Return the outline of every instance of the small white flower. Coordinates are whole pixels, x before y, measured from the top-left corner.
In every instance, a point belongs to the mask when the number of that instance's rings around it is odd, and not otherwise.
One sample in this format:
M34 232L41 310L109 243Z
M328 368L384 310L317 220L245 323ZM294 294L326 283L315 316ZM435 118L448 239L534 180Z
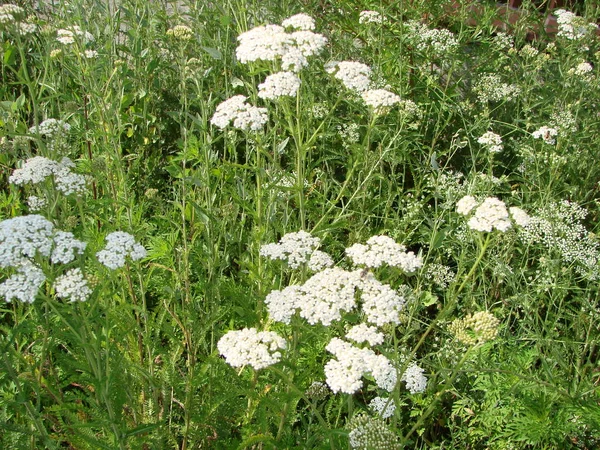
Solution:
M388 109L397 104L401 101L401 97L385 89L376 89L374 90L366 90L361 93L361 96L366 105L374 109L375 114L384 114Z
M392 398L375 397L369 404L369 408L374 412L384 419L388 418L393 416L396 409L396 406Z
M530 223L531 219L529 215L522 209L517 207L511 207L510 206L509 211L512 217L516 224L522 227L525 227Z
M398 267L408 273L413 273L422 266L422 259L414 254L414 252L406 252L406 248L402 245L398 244L389 237L380 235L371 237L367 241L366 245L360 244L355 244L345 250L347 255L355 265L363 265L370 268L377 268L385 264L394 267Z
M98 57L98 52L94 50L85 50L84 54L83 54L86 59L93 59Z
M63 264L67 264L71 262L75 259L75 252L82 255L87 245L86 243L76 239L71 232L57 231L54 236L54 245L51 256L51 262L54 264L62 263Z
M225 129L232 121L234 127L243 130L259 131L267 123L268 119L266 108L259 108L245 103L246 97L242 95L236 95L218 105L216 111L211 119L211 123L221 129Z
M489 197L484 200L484 202L475 209L475 213L466 224L473 230L484 232L491 232L494 228L502 232L507 231L511 226L511 224L506 206L502 201L494 197Z
M53 224L42 216L38 215L26 215L4 220L0 224L0 267L17 267L21 265L29 258L34 258L37 253L47 257L51 253L53 242Z
M274 243L262 245L260 249L259 254L272 260L280 259L287 262L288 266L293 269L297 268L308 261L311 255L320 244L320 239L312 236L308 232L301 230L301 231L285 234L278 243Z
M493 132L489 131L477 139L478 144L479 143L486 147L491 153L497 153L501 152L503 148L502 141L501 137L497 134Z
M424 369L420 368L416 363L411 363L405 371L401 378L406 384L406 388L413 394L424 392L426 388L427 384L427 379L424 375Z
M133 260L138 260L146 256L146 250L142 245L136 242L134 237L128 233L120 231L115 231L106 236L107 245L105 249L96 253L98 261L110 269L114 270L124 266L126 261L127 255Z
M555 138L558 134L558 130L547 126L543 126L531 134L536 139L543 139L546 144L552 145L556 142Z
M86 301L92 292L87 281L79 268L69 269L64 275L57 277L53 285L57 296L68 300L72 302L81 301Z
M383 17L379 12L375 11L368 10L364 10L359 13L359 23L362 24L375 23L379 24L383 22Z
M370 67L362 63L351 61L343 61L341 62L337 62L327 68L328 73L332 73L336 79L340 80L346 88L359 92L359 93L368 90L371 84L371 77L372 71Z
M242 367L246 365L251 365L256 371L279 362L282 356L280 351L286 348L285 340L280 336L274 332L267 331L259 332L254 328L246 329L230 331L221 338L217 344L217 347L221 355L225 357L226 362L233 367Z
M26 261L18 266L17 273L11 276L0 285L0 297L4 297L6 302L11 302L12 299L15 298L23 302L32 303L35 299L40 288L46 279L42 270L29 261Z
M377 328L363 323L355 326L350 329L346 334L346 338L350 339L357 343L367 342L371 345L378 345L384 343L384 334L378 331Z
M287 96L294 97L300 87L301 81L298 76L291 72L279 72L268 76L263 83L258 85L259 90L258 95L261 98L273 100L283 96Z
M315 22L313 18L306 14L302 13L290 17L286 19L281 23L284 28L293 28L299 30L315 30Z
M479 204L473 196L468 195L463 197L457 202L456 209L457 213L463 215L467 215Z

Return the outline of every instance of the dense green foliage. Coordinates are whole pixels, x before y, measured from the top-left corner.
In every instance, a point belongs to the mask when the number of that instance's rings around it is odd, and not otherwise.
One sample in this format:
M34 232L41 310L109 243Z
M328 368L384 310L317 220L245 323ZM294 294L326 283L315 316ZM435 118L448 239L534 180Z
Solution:
M600 444L600 240L600 164L600 43L593 31L578 39L540 33L536 41L527 41L528 30L541 28L544 18L532 2L524 1L523 14L508 36L494 28L494 2L480 3L480 19L473 25L467 5L450 14L446 0L253 2L245 1L53 0L9 20L0 13L0 221L37 213L87 244L84 252L62 266L39 254L28 255L47 277L34 302L0 302L0 447L14 449L349 448L349 431L371 427L384 436L368 448L501 449L597 448ZM373 347L396 366L400 380L388 395L369 374L356 394L314 390L313 382L326 382L324 367L332 357L325 346L365 318L355 310L329 325L310 325L296 314L288 325L270 318L265 300L269 292L309 281L312 272L260 256L261 247L299 229L312 233L339 268L353 268L344 249L378 235L387 235L420 257L422 264L414 273L383 265L370 271L403 295L406 302L397 322L381 326L386 341ZM268 75L281 69L279 61L240 63L237 36L257 26L279 23L298 12L312 16L328 45L298 73L301 83L297 95L272 100L261 97L259 87ZM262 369L229 366L216 345L228 331L252 328L277 332L287 343L279 362ZM468 194L480 202L491 196L527 212L532 221L525 227L515 219L507 230L477 231L455 205ZM74 161L73 172L87 176L86 193L66 195L52 176L39 183L15 183L13 172L34 156ZM403 102L377 111L335 77L331 62L358 61L372 68L372 86L398 94ZM256 132L210 123L219 104L237 94L266 109L269 121ZM147 249L147 256L110 271L96 256L114 230L128 232ZM71 268L81 268L92 291L86 302L71 302L59 297L55 282ZM424 370L428 388L414 394L400 377L413 362ZM486 339L465 324L480 311L497 318ZM397 408L390 418L379 418L367 405L384 393ZM55 139L39 130L40 123L53 117L71 126ZM600 8L590 3L576 11L586 23L600 16ZM480 138L490 130L502 139L502 151L494 152ZM20 270L0 262L0 279L5 283ZM358 20L362 10L378 11L382 22ZM70 31L73 43L59 43L60 29ZM0 233L0 261L11 240ZM19 22L35 24L34 32L19 32ZM36 208L32 194L45 202Z

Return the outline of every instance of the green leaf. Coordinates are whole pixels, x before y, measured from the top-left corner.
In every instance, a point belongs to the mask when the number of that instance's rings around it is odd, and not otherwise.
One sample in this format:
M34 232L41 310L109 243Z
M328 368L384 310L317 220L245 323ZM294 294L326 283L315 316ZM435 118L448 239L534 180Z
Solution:
M204 51L210 55L213 59L217 60L221 60L222 58L222 54L218 49L210 47L201 47Z

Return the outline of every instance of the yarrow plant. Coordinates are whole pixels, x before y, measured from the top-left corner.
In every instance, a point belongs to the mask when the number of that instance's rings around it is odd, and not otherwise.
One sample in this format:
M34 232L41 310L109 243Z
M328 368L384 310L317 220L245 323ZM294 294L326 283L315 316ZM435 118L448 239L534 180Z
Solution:
M486 148L492 153L498 153L502 151L503 147L502 140L500 136L494 132L488 131L478 138L477 142L481 144Z
M218 105L216 111L211 119L211 123L222 130L232 123L234 127L244 131L260 131L268 121L267 109L256 107L246 103L246 97L242 95L236 95Z
M258 85L259 90L258 95L261 98L274 100L284 96L291 97L295 96L300 87L301 81L296 74L289 72L279 72L268 76L263 83Z
M361 93L369 89L371 82L372 71L370 67L362 63L353 61L344 61L340 62L335 62L327 66L327 72L334 75L335 78L341 81L344 86L349 89Z
M253 328L245 328L241 330L233 330L224 335L218 342L217 347L220 353L231 366L239 368L248 365L257 370L263 369L279 361L282 355L281 350L286 349L286 343L284 339L275 332L265 331L260 332Z
M511 228L511 223L505 203L494 197L488 197L481 203L471 196L464 196L457 204L456 211L462 215L468 215L475 208L475 212L470 218L467 223L470 228L477 231L486 232L490 232L494 229L504 232Z
M107 234L106 238L106 247L102 250L96 253L98 261L110 269L115 270L125 266L127 257L134 261L144 258L147 253L145 248L135 240L134 236L128 233L121 231L118 231Z

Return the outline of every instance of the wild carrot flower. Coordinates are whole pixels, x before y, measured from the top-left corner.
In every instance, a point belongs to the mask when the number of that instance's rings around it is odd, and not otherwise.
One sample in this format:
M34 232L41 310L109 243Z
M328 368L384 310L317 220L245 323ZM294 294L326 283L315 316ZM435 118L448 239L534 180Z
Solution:
M255 370L259 370L279 362L282 355L280 350L286 349L285 340L275 332L267 331L258 332L255 328L245 328L241 330L230 331L226 334L218 341L217 346L220 354L225 357L226 362L233 367L242 367L246 365L252 366Z
M398 448L398 438L396 434L390 430L380 418L374 418L362 413L352 417L347 426L349 430L349 442L351 450L373 450L371 449L392 450Z
M449 331L454 334L455 338L459 341L468 345L479 345L495 338L498 330L499 320L492 314L486 311L481 311L476 313L467 315L464 319L456 319L449 325Z

